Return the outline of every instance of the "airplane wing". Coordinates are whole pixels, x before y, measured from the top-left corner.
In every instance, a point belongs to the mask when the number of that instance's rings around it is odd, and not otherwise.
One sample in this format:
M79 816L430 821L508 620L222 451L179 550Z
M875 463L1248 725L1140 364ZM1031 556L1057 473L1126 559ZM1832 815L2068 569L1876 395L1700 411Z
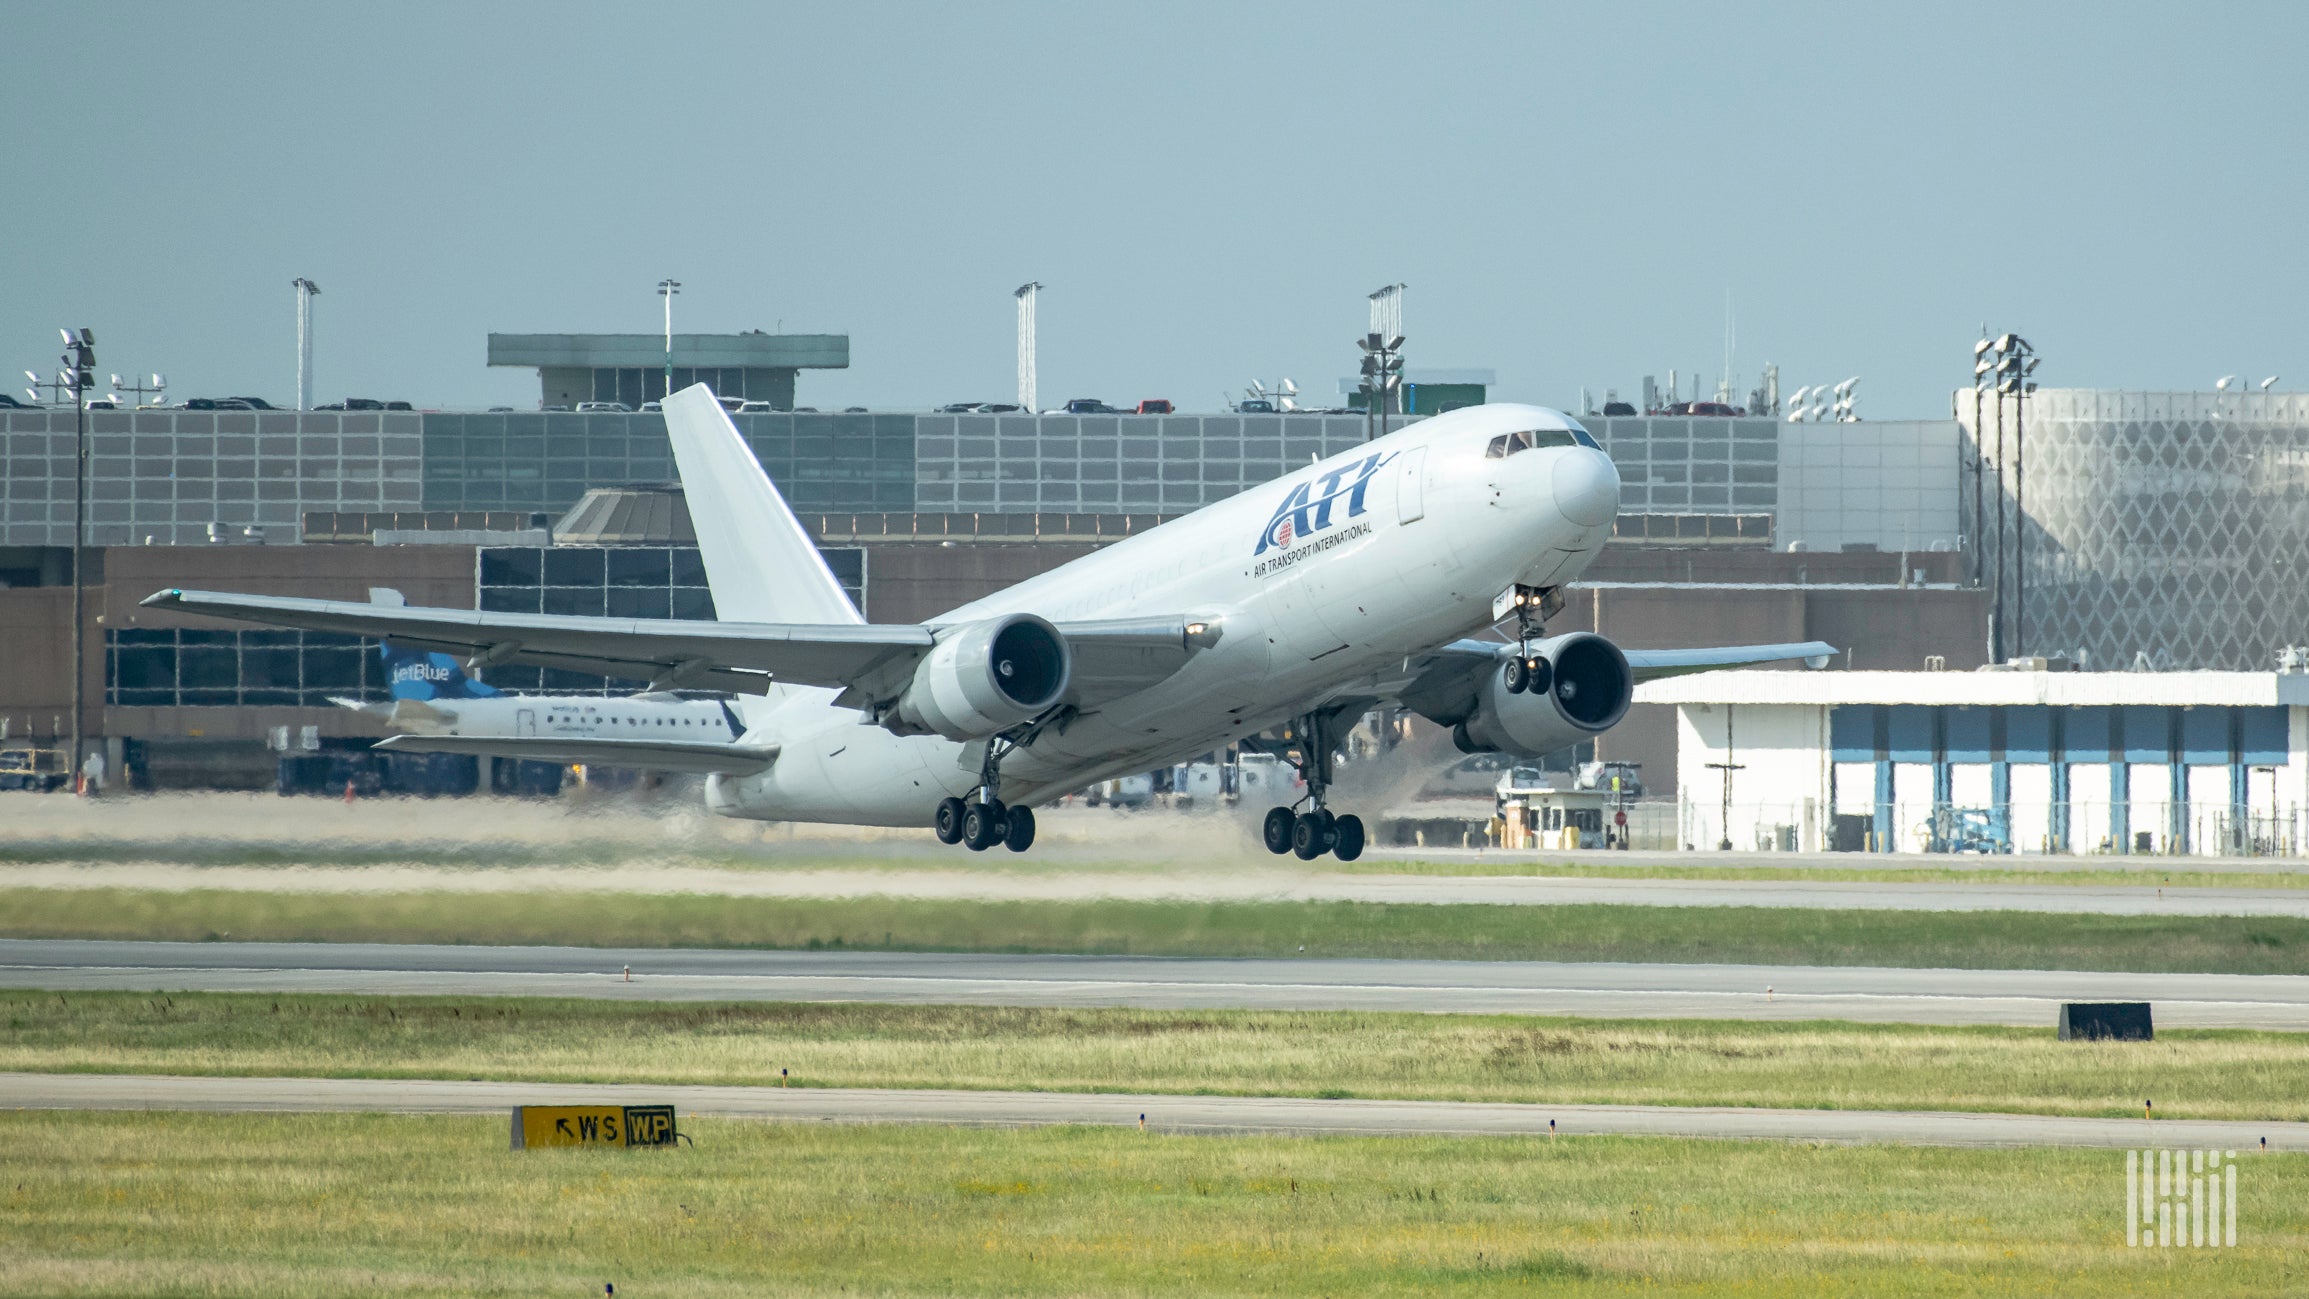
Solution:
M381 740L372 748L385 751L481 755L564 764L581 763L683 773L743 775L758 774L772 766L779 750L774 746L760 748L717 742L594 738L454 736L402 734Z
M1465 717L1487 674L1514 648L1511 644L1481 640L1459 640L1408 660L1401 676L1389 684L1398 703L1432 719ZM1838 650L1822 641L1765 645L1655 650L1622 649L1637 684L1685 674L1801 659L1810 667L1823 667Z
M771 682L841 688L840 704L859 708L896 698L935 642L938 628L918 625L850 624L828 625L577 617L399 606L169 589L145 599L145 606L235 620L391 639L398 645L460 655L483 664L514 662L649 682L652 689L691 688L762 694ZM1086 708L1148 687L1176 670L1196 650L1215 641L1213 629L1174 617L1056 624L1076 653L1075 681L1069 701Z

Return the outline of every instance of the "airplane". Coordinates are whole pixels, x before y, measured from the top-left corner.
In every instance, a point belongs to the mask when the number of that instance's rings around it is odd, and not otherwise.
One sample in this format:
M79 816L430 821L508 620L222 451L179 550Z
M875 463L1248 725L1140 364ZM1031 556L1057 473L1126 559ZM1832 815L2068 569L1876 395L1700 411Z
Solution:
M1361 818L1329 807L1334 748L1355 719L1374 707L1403 707L1450 729L1462 750L1547 754L1604 732L1623 718L1639 680L1797 658L1821 667L1836 650L1825 642L1629 652L1593 632L1544 633L1569 583L1602 551L1618 512L1619 474L1581 424L1554 409L1508 403L1459 408L1320 461L917 625L866 624L707 386L692 385L662 404L719 622L617 619L420 608L168 589L143 603L192 614L377 637L461 657L470 669L513 661L736 694L744 735L714 747L649 736L532 741L454 737L459 751L707 771L706 804L730 817L931 828L943 843L1025 852L1036 837L1033 807L1098 781L1175 763L1232 744L1278 753L1300 770L1306 793L1265 815L1262 841L1274 853L1354 860L1368 838ZM452 737L394 736L381 749L439 749ZM1470 638L1513 616L1512 643Z
M620 737L706 742L710 756L719 759L746 731L744 723L722 701L644 694L619 697L507 694L467 674L453 655L416 650L389 640L379 644L392 703L374 703L335 697L332 702L415 736L452 739L452 746L431 751L484 752L455 746L461 740L519 739L529 743L523 756L536 760L579 763L588 757L553 755L552 740ZM387 588L370 588L372 605L404 608L400 594Z

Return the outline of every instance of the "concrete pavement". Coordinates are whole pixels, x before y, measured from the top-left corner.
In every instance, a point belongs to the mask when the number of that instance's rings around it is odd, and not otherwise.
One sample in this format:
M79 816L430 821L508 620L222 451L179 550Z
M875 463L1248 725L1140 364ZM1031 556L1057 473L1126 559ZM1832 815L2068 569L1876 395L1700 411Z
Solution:
M1033 955L291 943L182 943L0 939L0 988L300 992L372 995L555 996L639 1000L758 1000L1168 1008L1343 1009L1616 1017L1858 1021L2053 1026L2062 1001L2150 1001L2159 1027L2240 1027L2309 1031L2309 976L1734 965L1408 960L1143 958Z
M1195 1134L1506 1136L1638 1135L1956 1146L2187 1147L2259 1151L2265 1136L2271 1150L2309 1150L2309 1123L2047 1117L2011 1114L1526 1104L1137 1094L579 1084L429 1080L245 1078L0 1073L0 1108L234 1112L380 1112L505 1115L520 1104L673 1104L686 1116L802 1122L913 1123L1000 1127L1076 1124L1135 1128L1142 1116L1152 1132Z

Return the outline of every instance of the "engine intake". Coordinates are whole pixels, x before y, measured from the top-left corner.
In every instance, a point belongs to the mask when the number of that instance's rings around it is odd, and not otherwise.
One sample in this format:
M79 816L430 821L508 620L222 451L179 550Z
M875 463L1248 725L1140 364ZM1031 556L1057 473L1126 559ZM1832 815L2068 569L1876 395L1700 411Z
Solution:
M1526 756L1543 756L1606 730L1622 719L1632 701L1633 677L1625 656L1610 640L1590 633L1574 633L1537 642L1533 648L1540 669L1532 675L1533 690L1521 693L1508 690L1506 664L1494 670L1479 694L1475 709L1453 729L1454 742L1464 752L1505 751Z
M912 682L891 710L892 729L908 733L933 733L957 741L983 739L1038 716L1059 702L1071 682L1072 650L1062 633L1048 621L1030 614L1014 614L949 629L919 665Z

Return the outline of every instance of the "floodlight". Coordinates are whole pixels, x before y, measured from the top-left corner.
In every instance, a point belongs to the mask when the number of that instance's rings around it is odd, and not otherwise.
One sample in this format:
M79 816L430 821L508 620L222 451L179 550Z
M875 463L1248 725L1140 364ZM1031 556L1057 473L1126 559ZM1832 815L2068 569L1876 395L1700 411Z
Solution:
M2235 374L2220 377L2216 382L2216 391L2226 392L2237 377Z
M1993 347L2000 352L2008 350L2016 339L2015 334L2005 333L1994 340Z
M1973 351L1976 356L1988 350L1992 347L1992 341L1986 338L1983 338L1975 344Z
M2261 391L2266 392L2278 381L2279 376L2271 375L2260 382L2259 387Z
M1387 345L1386 350L1393 351L1400 350L1406 341L1405 337L1398 335L1391 340Z

